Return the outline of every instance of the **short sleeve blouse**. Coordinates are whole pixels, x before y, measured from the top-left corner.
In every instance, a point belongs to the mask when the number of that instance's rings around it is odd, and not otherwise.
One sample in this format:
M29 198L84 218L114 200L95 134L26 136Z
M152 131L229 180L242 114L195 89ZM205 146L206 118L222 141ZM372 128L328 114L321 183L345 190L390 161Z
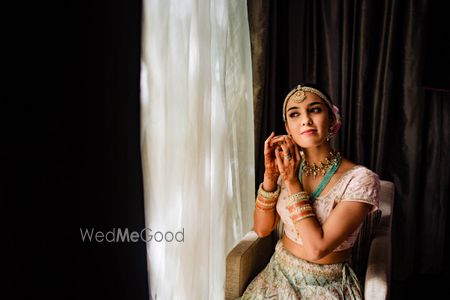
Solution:
M313 209L320 224L324 223L336 205L342 201L351 201L367 203L372 205L371 212L376 211L379 206L380 182L377 174L361 165L357 165L347 171L329 191L324 195L319 195L313 205ZM277 204L277 211L284 225L284 232L290 239L303 246L302 238L298 236L294 225L286 208L286 204L288 199L288 190L279 179L281 190ZM357 237L362 225L362 224L341 244L333 251L341 251L352 247Z

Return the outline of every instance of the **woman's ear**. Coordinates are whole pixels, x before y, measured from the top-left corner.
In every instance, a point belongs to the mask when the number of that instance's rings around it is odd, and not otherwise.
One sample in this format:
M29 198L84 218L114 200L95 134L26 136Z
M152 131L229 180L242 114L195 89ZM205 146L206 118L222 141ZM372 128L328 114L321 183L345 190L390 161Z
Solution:
M291 135L289 128L287 124L287 122L283 123L285 124L286 133L287 132L290 137Z
M333 113L330 119L330 127L334 127L335 126L337 121L335 116L334 115Z

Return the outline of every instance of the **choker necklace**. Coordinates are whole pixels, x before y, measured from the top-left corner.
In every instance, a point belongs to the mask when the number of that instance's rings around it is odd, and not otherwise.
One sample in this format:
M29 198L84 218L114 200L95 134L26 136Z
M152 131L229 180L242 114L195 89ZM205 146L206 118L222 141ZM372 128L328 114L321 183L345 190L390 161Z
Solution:
M327 158L326 157L324 162L320 162L318 166L314 163L312 166L304 159L302 161L300 169L302 173L304 173L306 176L313 175L315 180L317 175L323 176L334 166L340 164L341 160L340 153L338 152L332 151L328 157Z
M319 167L315 163L311 167L304 158L301 163L298 176L299 178L300 184L302 184L302 172L308 177L311 173L315 177L318 175L324 176L317 187L313 192L310 197L311 204L313 203L323 190L328 183L339 167L342 161L342 159L338 151L336 154L333 150L325 160L325 162L321 162Z

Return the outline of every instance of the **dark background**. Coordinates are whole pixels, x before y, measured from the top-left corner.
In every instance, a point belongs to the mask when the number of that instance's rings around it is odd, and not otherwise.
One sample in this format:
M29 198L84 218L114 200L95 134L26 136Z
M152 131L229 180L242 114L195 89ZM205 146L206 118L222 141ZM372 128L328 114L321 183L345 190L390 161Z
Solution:
M335 141L335 147L344 156L375 171L384 180L392 181L396 189L393 214L392 243L392 298L399 299L425 296L433 298L445 291L449 276L449 207L450 160L448 154L450 143L450 20L445 16L448 7L444 2L423 0L401 1L340 1L302 0L270 1L248 0L252 41L255 103L256 169L256 185L262 181L264 171L262 145L272 130L277 134L286 134L282 118L282 104L287 93L301 82L313 82L323 87L341 110L343 125Z
M2 122L0 209L3 215L6 253L1 261L6 273L6 299L54 298L59 299L149 299L146 253L144 243L104 244L81 243L79 227L107 230L118 227L139 230L145 227L139 142L139 82L141 22L142 4L138 1L78 1L69 3L20 4L6 11L10 18L4 22L6 55L5 108L1 110ZM421 293L444 291L449 269L449 254L448 185L449 102L448 89L448 18L444 15L445 9L435 1L299 1L269 1L272 16L269 20L272 47L267 58L267 77L263 94L267 113L273 105L277 114L266 118L271 121L262 125L256 144L271 130L281 130L280 102L291 88L302 80L315 81L325 86L344 112L344 121L355 125L345 125L337 142L340 150L350 158L379 172L382 178L394 181L397 190L394 214L393 299L413 298ZM355 32L360 27L360 35L345 40L345 32ZM347 64L345 52L362 67ZM309 40L305 49L299 42L303 39ZM391 25L376 20L394 20Z
M52 3L19 3L4 12L10 16L4 27L8 33L8 39L3 43L9 54L4 56L8 65L5 86L8 91L5 108L1 109L4 133L1 150L1 181L0 198L6 238L2 244L6 252L2 259L2 271L7 279L0 293L1 299L149 299L145 243L90 243L81 241L80 227L106 231L116 228L127 228L131 231L145 228L140 152L139 82L140 64L141 1L56 1Z

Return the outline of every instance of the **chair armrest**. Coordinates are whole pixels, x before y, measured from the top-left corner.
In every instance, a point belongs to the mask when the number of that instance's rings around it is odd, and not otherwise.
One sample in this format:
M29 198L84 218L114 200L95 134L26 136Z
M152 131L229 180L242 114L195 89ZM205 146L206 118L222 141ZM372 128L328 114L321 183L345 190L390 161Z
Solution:
M380 208L382 212L382 218L381 216L380 226L387 228L390 230L392 222L392 214L394 202L395 188L393 183L389 181L381 180L380 183L381 187L380 204Z
M365 299L369 300L388 299L389 295L390 275L391 253L390 235L387 231L379 230L376 235L371 244L368 260L368 264L365 279L364 293Z
M243 238L228 254L226 260L226 266L225 299L235 299L241 296L248 285L251 281L268 263L274 251L273 234L260 239L254 231L249 231Z

